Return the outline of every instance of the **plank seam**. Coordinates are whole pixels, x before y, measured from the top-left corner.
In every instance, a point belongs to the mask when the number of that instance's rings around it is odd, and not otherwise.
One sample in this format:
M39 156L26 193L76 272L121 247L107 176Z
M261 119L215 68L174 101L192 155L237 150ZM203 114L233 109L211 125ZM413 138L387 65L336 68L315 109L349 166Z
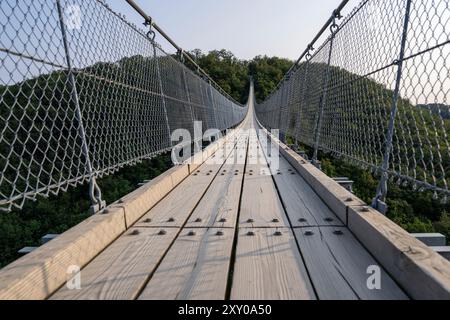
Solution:
M234 229L235 233L232 246L232 250L229 264L228 277L226 289L225 294L225 300L230 302L231 298L231 294L233 282L234 268L236 259L238 239L239 235L239 224L242 199L247 167L248 160L249 142L249 136L246 142L246 157L244 167L244 171L242 177L241 188L238 205L237 215Z
M366 246L360 240L349 227L349 214L350 208L355 206L346 205L345 209L346 211L346 217L345 226L338 226L340 227L344 227L353 235L356 240L368 253L377 264L383 268L383 270L394 282L403 292L408 298L412 298L405 288L403 287L389 271L388 269L383 266L380 262ZM271 140L277 143L277 142L269 132L268 134ZM278 193L279 192L278 187L274 178L275 185ZM284 202L282 199L281 194L280 196L284 210ZM309 271L305 264L306 269L309 276ZM295 238L298 244L297 238L294 232ZM290 162L285 156L284 158L290 163ZM355 207L366 207L361 205ZM314 290L315 290L314 285L311 280ZM294 165L293 168L298 172ZM333 213L335 211L330 208L330 209ZM313 191L317 193L314 187ZM319 230L321 229L321 226L318 226ZM293 232L295 229L300 229L298 228L293 228ZM300 253L303 257L301 250L300 249ZM290 221L289 216L287 221ZM325 201L324 203L328 206L328 205ZM299 227L302 228L308 228L306 227ZM280 156L284 156L281 153ZM323 227L328 227L327 225ZM320 299L318 295L318 299Z
M153 276L160 266L162 262L176 241L184 230L189 220L201 201L205 196L216 178L225 164L228 158L236 147L237 143L236 141L233 148L223 162L206 188L204 192L200 197L196 204L187 217L172 241L157 263L152 271L147 277L137 292L133 300L137 300L141 295L151 280ZM155 228L160 228L159 226ZM205 164L206 160L205 162L202 164Z
M320 300L317 289L316 288L311 276L311 273L306 263L303 252L302 251L298 240L294 231L294 228L291 220L287 212L286 206L284 201L280 193L280 191L273 175L271 175L272 181L274 184L275 188L283 209L284 213L287 218L288 222L290 226L289 228L292 233L298 250L303 264L308 277L309 283L310 283L314 293L315 297L319 300ZM263 152L265 158L267 163L268 163L267 156L265 152ZM259 138L259 134L258 137L258 143L261 145ZM282 156L281 154L278 156ZM269 169L270 171L270 166Z
M84 268L85 268L93 261L105 251L109 248L110 245L116 241L125 234L128 230L126 224L125 211L123 207L122 209L124 217L124 226L125 230L114 239L110 242L110 244L106 246L101 250L91 259L81 267L81 273ZM49 294L42 300L49 300L60 290L68 283L64 282L55 290Z

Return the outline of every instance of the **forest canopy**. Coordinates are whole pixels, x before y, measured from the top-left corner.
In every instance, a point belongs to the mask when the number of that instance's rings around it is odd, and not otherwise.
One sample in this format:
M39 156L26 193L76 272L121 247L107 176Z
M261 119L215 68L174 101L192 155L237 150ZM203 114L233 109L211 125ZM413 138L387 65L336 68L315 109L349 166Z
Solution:
M276 87L294 62L288 59L275 57L262 56L258 56L251 60L240 60L229 51L223 49L211 51L208 53L203 53L200 49L196 49L190 52L195 58L200 67L206 71L216 82L236 100L242 103L246 103L248 96L249 80L251 76L255 84L255 94L257 102L262 102Z
M18 250L25 246L40 246L40 238L49 233L61 233L87 218L89 206L88 188L84 185L48 198L40 198L35 202L28 201L23 209L0 214L0 267L6 265L19 257ZM218 84L236 100L242 104L246 103L250 78L254 79L257 102L261 102L272 92L294 62L284 58L259 56L251 60L241 60L226 50L216 50L206 53L197 49L191 51L197 62ZM450 239L450 211L448 206L432 199L431 195L414 193L392 183L388 200L389 209L388 216L394 221L410 232L442 232ZM104 193L105 200L109 203L113 202L137 188L140 182L151 179L167 170L171 165L169 156L165 154L132 167L126 167L113 175L100 179L99 183ZM374 194L379 179L370 173L329 155L321 154L323 169L329 176L346 176L355 181L355 194L366 201L370 201ZM304 145L305 151L311 151ZM447 120L450 115L445 115Z

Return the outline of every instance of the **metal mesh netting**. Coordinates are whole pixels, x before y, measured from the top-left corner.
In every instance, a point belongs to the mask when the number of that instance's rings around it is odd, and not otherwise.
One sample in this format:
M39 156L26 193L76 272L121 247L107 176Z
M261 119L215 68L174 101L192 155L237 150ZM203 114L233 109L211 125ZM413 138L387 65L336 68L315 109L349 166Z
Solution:
M225 97L214 87L163 50L157 43L148 38L147 34L108 8L104 1L60 0L46 0L28 1L2 0L0 4L0 149L0 210L9 210L14 206L20 208L26 199L35 199L37 195L47 196L66 190L69 186L95 180L99 176L112 173L126 165L131 165L171 149L171 132L180 128L188 129L193 137L193 121L202 121L204 129L216 128L222 130L235 126L244 118L247 109Z
M441 192L444 202L449 194L448 181L450 165L448 133L450 128L450 5L446 0L426 1L422 0L364 0L341 23L333 25L330 35L322 46L310 52L281 83L277 90L264 102L256 107L258 118L267 128L279 128L282 133L316 149L333 153L365 168L369 168L400 184L421 190L429 189L434 191L436 199ZM387 187L382 185L381 190L384 196Z

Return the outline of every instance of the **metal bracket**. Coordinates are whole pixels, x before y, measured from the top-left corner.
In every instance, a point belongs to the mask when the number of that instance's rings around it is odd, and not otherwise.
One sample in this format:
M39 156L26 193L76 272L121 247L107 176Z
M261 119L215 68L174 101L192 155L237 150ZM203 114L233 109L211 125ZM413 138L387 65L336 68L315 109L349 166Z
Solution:
M311 164L313 165L320 170L322 170L321 163L322 162L316 159L312 159L314 160L311 160Z
M103 200L99 203L91 205L90 210L89 208L89 213L93 215L99 212L105 208L106 208L106 201L103 201Z
M339 30L339 25L334 21L332 25L330 27L331 36L334 37Z
M333 13L334 18L338 19L342 19L343 17L340 11L336 10L334 10Z
M153 21L150 17L149 20L145 20L145 22L143 24L144 26L149 27L149 31L147 33L147 37L153 42L155 40L156 34L154 30L153 29Z
M103 200L101 190L98 185L95 177L92 177L90 183L89 187L90 197L92 204L89 210L90 214L95 214L102 210L106 208L106 201Z
M149 26L151 28L153 25L153 21L150 17L142 24L145 26Z
M184 63L185 62L184 59L184 50L182 49L178 49L177 54L180 61L180 62Z
M384 215L386 215L388 210L388 206L387 205L384 201L377 199L372 206L375 209Z

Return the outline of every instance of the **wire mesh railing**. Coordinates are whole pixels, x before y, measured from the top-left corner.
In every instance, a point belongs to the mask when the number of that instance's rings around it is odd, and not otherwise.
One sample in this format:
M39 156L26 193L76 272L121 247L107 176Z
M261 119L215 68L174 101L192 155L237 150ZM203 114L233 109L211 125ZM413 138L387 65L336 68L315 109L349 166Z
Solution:
M185 128L194 136L193 121L202 121L204 129L224 130L238 124L248 111L244 107L224 96L221 89L189 69L173 55L167 53L145 32L111 10L102 0L42 0L30 1L2 0L0 7L0 211L23 207L25 200L66 191L68 187L89 182L94 212L105 206L95 179L172 149L171 134L175 129Z
M267 100L257 106L256 111L261 123L269 128L278 128L283 135L314 148L313 161L317 161L317 152L321 150L345 159L382 176L373 205L378 208L384 205L389 179L403 186L410 186L415 190L432 190L435 199L441 197L445 203L449 194L448 179L450 172L449 142L448 135L450 127L450 5L446 0L426 1L422 0L364 0L344 19L340 21L339 13L335 11L328 36L322 45L316 49L310 46L308 54L298 61Z

